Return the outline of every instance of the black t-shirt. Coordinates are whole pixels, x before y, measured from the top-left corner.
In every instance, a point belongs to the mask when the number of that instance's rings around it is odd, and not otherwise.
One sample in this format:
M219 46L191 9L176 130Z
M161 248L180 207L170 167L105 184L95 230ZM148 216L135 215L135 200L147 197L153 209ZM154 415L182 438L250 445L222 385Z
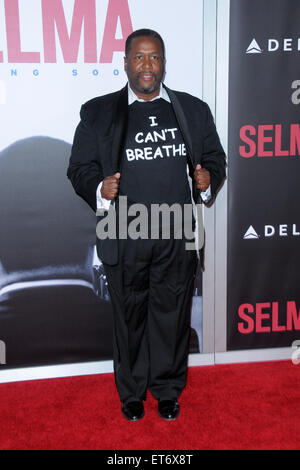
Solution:
M153 203L159 204L164 203L170 204L177 203L184 204L191 203L191 197L187 174L187 151L171 104L161 98L150 102L141 102L135 101L129 108L128 124L127 133L123 149L119 195L126 195L129 203L142 203L146 205Z

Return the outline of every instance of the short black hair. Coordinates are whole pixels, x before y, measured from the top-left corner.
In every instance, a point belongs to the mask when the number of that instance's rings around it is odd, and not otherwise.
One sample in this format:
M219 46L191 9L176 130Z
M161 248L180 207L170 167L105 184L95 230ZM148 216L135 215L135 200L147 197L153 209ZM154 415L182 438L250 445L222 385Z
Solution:
M162 48L163 53L163 57L165 57L165 47L164 42L160 34L153 30L144 28L145 29L140 29L135 31L128 36L126 40L125 47L125 53L126 57L128 56L130 49L132 40L137 37L143 37L141 36L151 37L156 39L160 41Z

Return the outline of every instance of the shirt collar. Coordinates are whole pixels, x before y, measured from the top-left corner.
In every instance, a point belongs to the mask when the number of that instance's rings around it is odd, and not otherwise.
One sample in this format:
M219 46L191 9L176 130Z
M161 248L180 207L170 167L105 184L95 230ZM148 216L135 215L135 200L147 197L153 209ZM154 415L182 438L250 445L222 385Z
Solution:
M135 101L144 102L147 101L137 97L137 96L133 91L128 82L128 105L130 105ZM160 90L159 95L158 95L151 100L149 101L153 101L161 98L165 100L170 103L171 102L167 92L165 88L162 86L162 82L160 85Z

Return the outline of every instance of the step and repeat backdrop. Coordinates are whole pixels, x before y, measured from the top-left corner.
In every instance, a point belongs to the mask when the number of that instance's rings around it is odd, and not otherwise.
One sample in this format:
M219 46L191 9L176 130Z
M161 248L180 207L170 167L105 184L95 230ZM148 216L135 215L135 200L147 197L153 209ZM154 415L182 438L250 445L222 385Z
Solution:
M203 1L154 0L150 3L139 0L0 0L0 348L0 365L5 368L106 360L112 358L112 309L101 262L95 254L95 216L89 207L75 195L66 174L72 141L82 103L94 97L120 89L126 82L123 64L125 38L135 29L147 27L157 30L165 40L167 55L166 84L171 88L188 92L202 98L202 63ZM238 350L289 347L300 335L299 253L300 233L299 209L300 193L298 180L300 148L300 75L299 71L300 43L299 23L300 5L298 0L230 0L229 100L228 131L228 208L227 323L227 350ZM199 266L193 298L190 352L202 352L202 274Z
M231 0L230 7L229 122L228 221L228 293L227 316L227 350L287 347L300 338L300 273L299 269L300 255L300 219L299 215L300 193L299 177L300 163L300 70L299 66L300 52L300 32L299 28L300 2L296 0Z
M101 262L95 254L96 221L94 213L74 192L66 175L73 136L78 123L80 106L91 98L120 89L127 82L123 64L125 39L133 30L145 27L157 30L165 40L167 59L166 84L171 88L188 92L201 98L202 87L202 1L154 0L150 3L138 0L0 0L0 273L0 369L18 367L106 360L112 358L112 309ZM202 281L200 268L195 284L192 312L191 352L202 352Z

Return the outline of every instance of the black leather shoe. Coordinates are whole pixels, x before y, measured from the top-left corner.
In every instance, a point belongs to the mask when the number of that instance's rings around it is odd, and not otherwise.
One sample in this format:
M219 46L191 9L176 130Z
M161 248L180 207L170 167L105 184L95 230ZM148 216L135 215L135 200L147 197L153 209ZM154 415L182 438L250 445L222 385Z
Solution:
M169 421L177 419L180 413L180 408L179 403L175 400L162 400L158 402L158 413L160 417L164 419Z
M137 421L141 419L144 415L145 413L143 403L139 401L132 401L130 402L122 405L122 413L125 418L130 421Z

